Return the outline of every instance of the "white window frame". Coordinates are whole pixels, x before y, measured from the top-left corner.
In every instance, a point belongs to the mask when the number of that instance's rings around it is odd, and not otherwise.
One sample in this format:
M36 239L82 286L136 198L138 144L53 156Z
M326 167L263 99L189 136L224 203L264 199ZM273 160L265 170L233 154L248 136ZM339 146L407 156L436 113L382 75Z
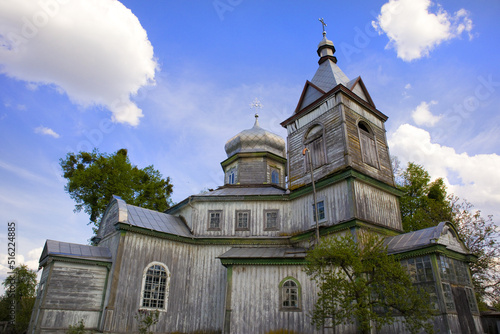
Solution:
M268 210L264 210L264 231L277 231L279 230L280 222L280 214L278 209L266 209ZM268 213L276 213L276 226L274 227L268 227Z
M320 196L318 197L317 198L317 203L323 203L324 212L324 216L323 218L318 220L318 224L322 224L328 221L329 214L328 209L328 203L326 197ZM316 222L315 221L315 208L313 199L311 199L310 202L309 209L311 213L310 216L312 221L310 226L314 226Z
M208 225L207 230L210 231L218 231L222 230L223 216L223 210L209 210L208 213ZM218 227L213 227L211 226L212 218L212 214L219 214L219 222Z
M250 230L251 211L249 210L236 210L235 215L235 230L238 231L246 231ZM247 226L245 227L239 227L240 215L241 214L246 214L247 216Z
M148 264L145 268L143 272L142 284L141 291L139 309L144 310L157 310L162 312L166 312L167 310L169 295L170 276L171 276L170 272L167 266L163 263L154 261ZM148 274L149 269L154 266L161 266L165 270L166 274L166 278L164 295L163 302L163 307L151 307L143 306L144 302L144 297L146 285L146 281Z

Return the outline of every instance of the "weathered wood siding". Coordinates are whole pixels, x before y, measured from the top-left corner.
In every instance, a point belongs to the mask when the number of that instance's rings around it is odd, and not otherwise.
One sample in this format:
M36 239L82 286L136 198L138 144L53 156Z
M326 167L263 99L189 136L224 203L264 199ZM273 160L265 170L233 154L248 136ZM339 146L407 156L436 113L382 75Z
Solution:
M314 307L318 291L316 286L303 271L303 267L298 265L247 265L243 266L233 266L232 272L231 313L230 333L255 333L264 334L272 330L290 330L300 334L313 333L323 333L321 330L317 331L311 324L309 313ZM279 285L281 281L288 277L292 277L300 283L301 293L300 311L280 311L280 292ZM337 333L357 333L352 326L340 326L336 328Z
M261 236L268 236L272 237L279 236L290 231L290 227L287 224L290 218L288 201L271 200L267 201L245 201L234 198L234 200L226 201L207 201L203 202L199 201L192 203L192 206L186 206L178 213L186 218L190 217L188 224L196 236L234 236L238 237ZM279 210L278 226L278 230L264 230L264 210ZM249 231L236 231L236 210L250 210L250 216ZM209 221L209 210L222 210L222 214L221 229L216 231L208 231Z
M107 271L106 267L91 265L61 262L57 261L51 264L50 273L50 279L46 281L46 292L40 303L40 312L37 319L36 332L45 333L54 333L54 329L66 329L71 325L75 325L83 318L86 328L91 329L97 329L99 318L102 308Z
M345 116L348 151L352 166L372 177L382 181L390 185L394 185L392 170L384 125L383 122L364 109L358 104L347 97L343 95L342 99L343 105L343 111ZM359 135L358 124L361 120L367 123L373 132L375 139L379 168L375 168L363 162L362 152Z
M356 217L364 220L400 230L402 230L402 226L399 202L397 197L394 195L386 192L363 182L355 180L354 183L354 189L356 205Z
M121 259L119 279L113 282L112 290L116 293L114 300L110 301L114 306L112 310L108 309L105 321L105 330L115 333L129 333L137 331L137 322L134 317L140 306L144 269L152 262L159 262L165 264L171 274L167 307L166 311L160 313L158 324L152 330L159 333L171 332L222 331L225 302L226 270L217 257L227 251L231 246L221 246L215 245L209 246L185 244L149 236L132 233L126 233L122 238L123 255Z
M332 225L342 222L354 217L353 212L352 201L349 197L348 181L344 180L317 191L317 202L324 201L326 221L322 222L323 224ZM290 222L289 233L294 233L310 229L315 226L313 212L313 193L302 196L291 201L290 206Z
M315 169L314 176L316 180L337 170L338 170L346 165L345 156L345 143L342 122L341 111L341 107L333 96L314 110L296 121L297 125L293 124L288 127L289 131L287 139L288 154L289 188L293 190L310 182L310 177L309 170L305 165L305 160L302 153L305 137L310 129L315 125L321 125L324 131L323 138L326 154L326 164Z

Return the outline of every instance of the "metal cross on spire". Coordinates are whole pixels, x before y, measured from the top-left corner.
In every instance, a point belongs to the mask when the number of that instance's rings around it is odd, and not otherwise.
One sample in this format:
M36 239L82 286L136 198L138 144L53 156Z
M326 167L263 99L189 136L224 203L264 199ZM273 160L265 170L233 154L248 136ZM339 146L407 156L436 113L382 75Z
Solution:
M254 109L262 109L263 106L262 105L260 101L256 98L255 98L253 102L250 105L251 108Z
M323 18L319 18L319 20L322 24L323 32L324 35L326 33L325 28L327 25L324 21L324 20Z

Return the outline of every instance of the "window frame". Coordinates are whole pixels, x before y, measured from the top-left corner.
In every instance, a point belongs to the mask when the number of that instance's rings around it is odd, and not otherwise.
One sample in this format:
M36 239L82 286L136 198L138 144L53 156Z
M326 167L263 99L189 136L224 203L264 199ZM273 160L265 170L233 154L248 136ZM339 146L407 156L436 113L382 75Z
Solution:
M325 143L325 133L324 126L319 123L315 123L309 127L304 137L303 142L303 146L309 150L309 154L305 154L303 159L304 163L304 172L306 173L310 171L309 162L309 156L312 160L312 166L314 170L323 166L327 164L327 155ZM312 131L317 128L320 128L316 131ZM315 132L312 134L310 133Z
M302 290L300 282L295 278L291 276L286 276L279 284L279 310L283 312L302 312ZM296 306L285 306L283 305L285 301L289 301L284 299L285 293L285 288L286 290L285 284L288 282L292 282L296 286L291 289L296 289L296 294L297 298L296 302Z
M236 168L232 167L227 173L227 184L236 184Z
M327 207L325 204L326 200L323 198L318 198L316 204L318 204L322 203L323 207L323 218L321 218L320 207L320 205L318 205L318 212L319 216L318 223L323 223L327 221L328 219L327 211ZM315 203L312 201L310 204L311 209L312 213L312 225L315 225L316 220L315 219L316 214L315 207Z
M223 210L208 210L208 221L207 230L210 231L220 231L222 230L223 218ZM216 214L218 213L219 215L219 222L218 227L211 227L212 218L212 214Z
M251 210L236 210L235 213L235 230L238 231L248 231L250 230L251 218ZM239 216L240 214L244 214L246 213L247 215L247 226L245 227L239 227Z
M279 185L281 184L280 179L280 171L276 168L271 168L270 183L273 184ZM275 174L277 178L277 182L274 182L274 176Z
M378 154L378 147L376 137L370 125L364 120L357 121L358 134L360 146L362 161L366 164L375 168L380 169L380 162ZM362 128L363 126L366 130Z
M166 312L168 307L169 293L170 279L171 275L169 269L165 264L160 262L155 261L148 264L143 271L143 275L142 282L140 299L139 308L141 310L157 310L161 312ZM146 282L148 274L149 269L155 266L159 266L162 267L166 274L165 285L163 300L163 307L156 307L144 306L146 287ZM158 301L159 299L155 299ZM147 298L150 299L152 298Z
M279 209L267 209L263 211L264 219L264 231L278 231L280 226L280 216ZM267 218L268 213L276 213L276 226L274 227L268 227Z

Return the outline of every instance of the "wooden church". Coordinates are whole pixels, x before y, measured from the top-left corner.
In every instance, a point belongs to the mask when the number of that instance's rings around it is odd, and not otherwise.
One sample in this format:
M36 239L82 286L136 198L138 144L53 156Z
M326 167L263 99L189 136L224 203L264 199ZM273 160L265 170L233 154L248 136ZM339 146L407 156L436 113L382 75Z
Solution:
M112 198L104 215L93 246L47 240L39 262L43 271L28 333L63 333L82 319L87 329L100 333L138 333L138 321L135 316L141 310L159 310L159 322L150 329L155 333L267 333L285 330L295 333L357 333L355 324L315 330L309 318L317 297L317 287L303 271L306 251L313 243L316 231L315 211L321 236L372 230L384 236L390 253L400 255L414 282L428 291L435 311L434 326L439 333L483 333L467 263L474 259L458 237L454 225L444 222L431 228L404 234L402 229L398 190L395 186L384 125L387 117L377 109L360 77L349 79L337 65L334 46L323 31L323 38L318 46L319 66L313 78L306 82L295 111L280 124L288 130L287 140L260 127L257 116L253 126L229 139L225 146L227 157L221 164L225 177L224 185L212 191L188 197L165 212L158 212L130 205L118 197ZM401 321L382 329L382 333L406 333Z

